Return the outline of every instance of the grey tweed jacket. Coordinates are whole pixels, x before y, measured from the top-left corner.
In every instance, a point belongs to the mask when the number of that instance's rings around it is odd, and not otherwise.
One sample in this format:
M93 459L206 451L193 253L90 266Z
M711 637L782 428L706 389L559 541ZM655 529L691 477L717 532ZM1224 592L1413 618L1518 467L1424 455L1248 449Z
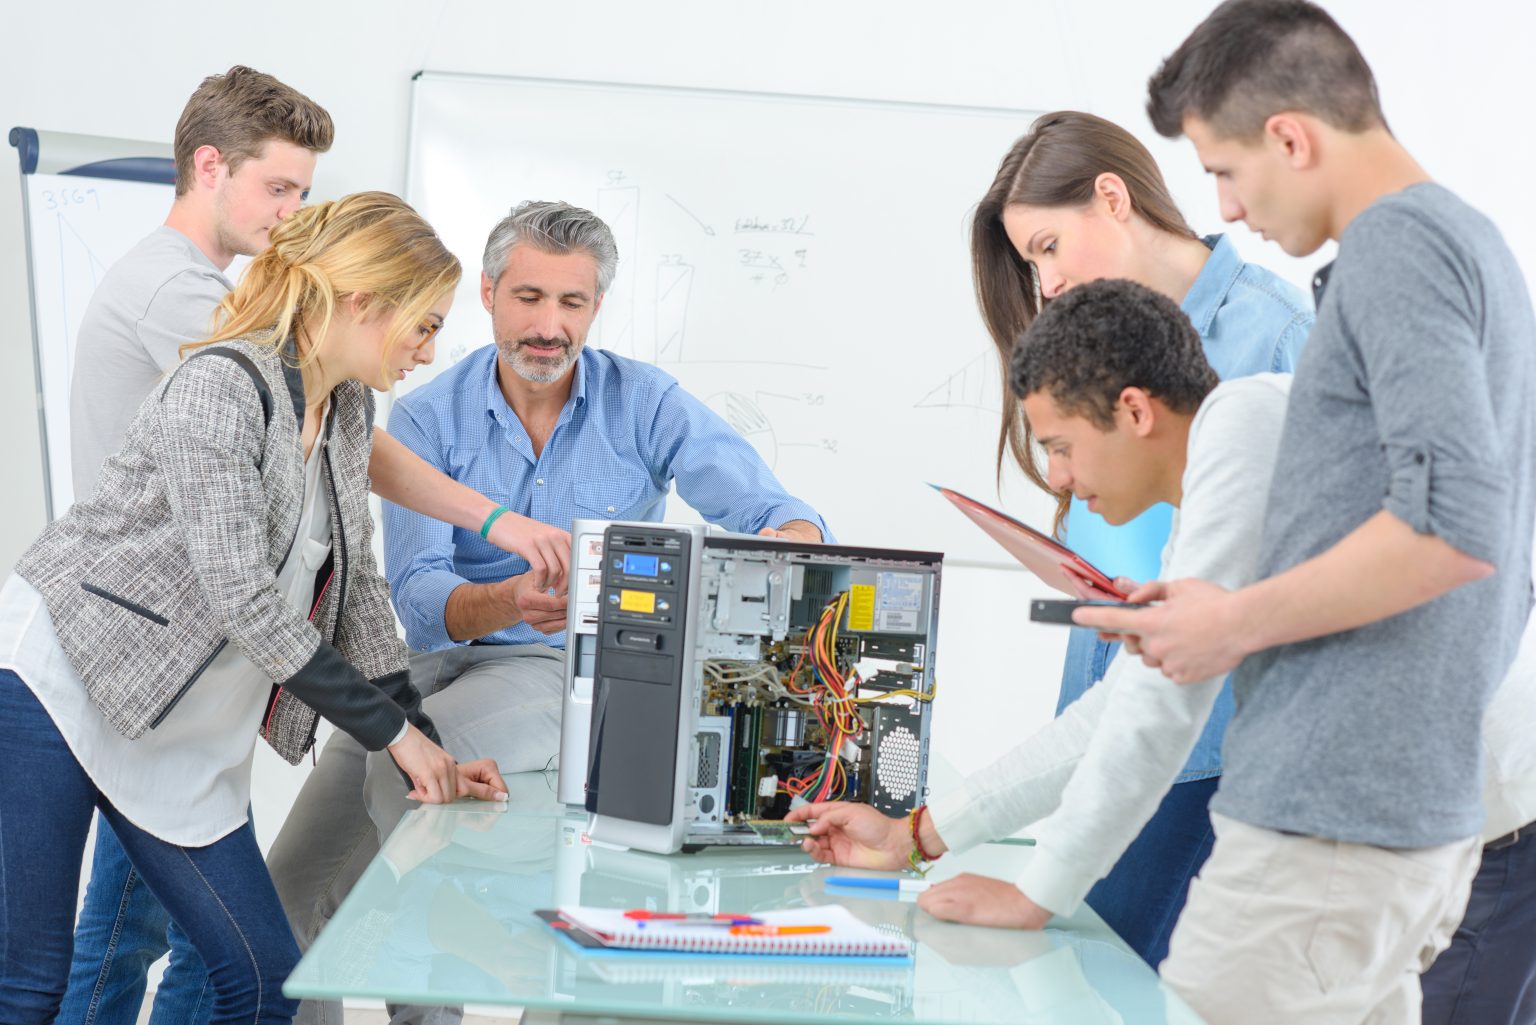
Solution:
M322 476L331 502L333 567L308 621L276 590L276 575L291 548L300 522L304 480L301 434L305 404L300 373L272 347L237 340L198 351L146 400L130 426L123 448L104 464L95 495L49 525L16 566L17 572L42 593L62 647L92 699L119 732L134 739L160 723L226 644L232 644L275 682L261 734L279 754L296 763L312 745L318 713L374 751L388 745L407 717L436 739L407 671L407 651L396 635L386 583L374 564L367 496L373 405L367 386L350 381L333 392ZM244 354L244 366L226 353Z

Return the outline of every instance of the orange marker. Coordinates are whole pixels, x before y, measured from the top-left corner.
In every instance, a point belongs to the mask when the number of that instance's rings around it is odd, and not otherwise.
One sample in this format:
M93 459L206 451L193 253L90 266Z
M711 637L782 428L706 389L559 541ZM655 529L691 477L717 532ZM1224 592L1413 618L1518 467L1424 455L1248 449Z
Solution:
M824 925L798 925L784 926L762 925L734 925L729 928L732 935L760 936L775 937L779 936L813 934L830 932L832 927Z

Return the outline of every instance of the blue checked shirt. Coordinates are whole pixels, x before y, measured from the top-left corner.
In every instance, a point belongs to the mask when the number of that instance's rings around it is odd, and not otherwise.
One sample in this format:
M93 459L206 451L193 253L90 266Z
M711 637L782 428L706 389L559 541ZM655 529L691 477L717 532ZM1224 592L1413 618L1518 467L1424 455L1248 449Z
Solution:
M488 344L428 384L394 403L388 432L439 470L520 514L569 530L575 517L659 521L674 478L680 495L708 521L745 534L797 519L811 521L832 541L825 523L811 506L788 495L759 456L729 425L659 368L599 350L583 349L578 358L571 393L542 452L535 456L529 437L497 386L497 346ZM486 542L477 532L459 529L385 502L383 516L386 573L395 607L413 650L436 650L454 646L443 621L448 595L461 584L494 582L526 572L529 563ZM549 636L521 623L481 639L484 643L564 645L564 631Z

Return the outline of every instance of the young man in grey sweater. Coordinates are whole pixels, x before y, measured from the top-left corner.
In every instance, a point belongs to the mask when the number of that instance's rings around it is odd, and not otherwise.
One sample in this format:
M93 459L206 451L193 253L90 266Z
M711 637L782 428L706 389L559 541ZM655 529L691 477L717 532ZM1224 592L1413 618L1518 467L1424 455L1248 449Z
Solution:
M1237 587L1255 580L1267 488L1281 442L1290 375L1262 374L1219 383L1192 323L1173 301L1131 281L1101 280L1076 287L1048 305L1015 346L1010 380L1046 457L1049 484L1082 499L1111 525L1127 522L1160 501L1175 506L1172 530L1161 560L1163 575L1202 575ZM971 847L1030 826L1039 847L1013 882L968 874L937 884L919 898L920 907L939 918L997 927L1042 928L1053 914L1071 914L1128 849L1171 788L1207 722L1225 680L1219 675L1195 687L1178 688L1131 655L1120 654L1102 680L1057 718L951 792L938 795L915 816L922 851L932 856ZM868 805L830 802L803 806L787 815L789 821L815 820L803 847L818 860L877 868L902 868L914 846L907 819L889 819Z
M1236 711L1224 749L1227 772L1211 807L1217 840L1173 936L1163 975L1211 1025L1276 1021L1417 1023L1420 1013L1419 974L1451 939L1481 855L1480 736L1484 710L1511 661L1528 617L1536 455L1536 323L1521 271L1493 224L1431 179L1387 129L1369 68L1351 40L1326 13L1303 0L1228 0L1200 25L1152 78L1149 110L1160 133L1189 136L1217 184L1224 217L1243 220L1299 257L1335 238L1339 257L1314 280L1319 312L1305 359L1298 366L1271 492L1257 583L1231 592L1200 579L1162 583L1132 597L1163 602L1156 610L1079 612L1078 623L1135 634L1129 645L1179 683L1233 670Z

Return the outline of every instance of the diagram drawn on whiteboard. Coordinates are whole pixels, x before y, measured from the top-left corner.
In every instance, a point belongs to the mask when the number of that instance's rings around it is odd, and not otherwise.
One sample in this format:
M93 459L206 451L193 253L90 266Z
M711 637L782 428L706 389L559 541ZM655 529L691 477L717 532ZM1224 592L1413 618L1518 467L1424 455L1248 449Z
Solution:
M623 258L638 251L641 191L638 187L617 184L625 179L621 172L610 172L610 180L615 184L599 189L595 213L612 231L620 256L617 272L603 300L602 314L593 326L594 341L607 350L634 358L645 358L638 350L636 334L635 289L635 260Z
M770 469L777 469L779 455L784 449L807 448L834 455L838 452L838 438L829 436L813 437L808 435L824 420L817 413L825 407L826 395L810 393L796 395L759 391L750 396L738 392L722 391L709 395L704 404L720 416L755 449ZM781 438L781 432L766 409L772 406L793 406L792 420L800 428L799 432L790 431L787 438Z
M914 404L914 408L967 408L1001 413L1001 388L996 355L984 352L967 363Z
M774 427L757 401L745 395L733 392L719 392L705 400L705 405L720 416L755 449L769 468L774 470L778 457L778 441Z
M665 254L657 267L655 289L656 362L683 362L685 358L684 341L687 324L688 307L693 284L695 267L685 261L682 254Z
M603 298L602 310L591 329L591 343L615 354L680 369L686 364L748 364L818 371L828 367L758 348L749 354L722 351L717 340L695 334L690 343L690 313L702 300L720 302L722 291L746 286L748 293L734 292L734 302L778 302L771 297L782 289L792 290L813 275L812 247L817 233L810 213L759 211L728 217L686 195L648 187L628 170L609 170L595 183L591 208L611 229L620 257L615 276ZM662 252L646 251L661 238L671 243Z
M65 284L60 293L62 322L65 334L65 380L73 380L73 364L76 334L85 309L97 284L108 268L89 243L62 213L57 213L59 245L60 280Z

